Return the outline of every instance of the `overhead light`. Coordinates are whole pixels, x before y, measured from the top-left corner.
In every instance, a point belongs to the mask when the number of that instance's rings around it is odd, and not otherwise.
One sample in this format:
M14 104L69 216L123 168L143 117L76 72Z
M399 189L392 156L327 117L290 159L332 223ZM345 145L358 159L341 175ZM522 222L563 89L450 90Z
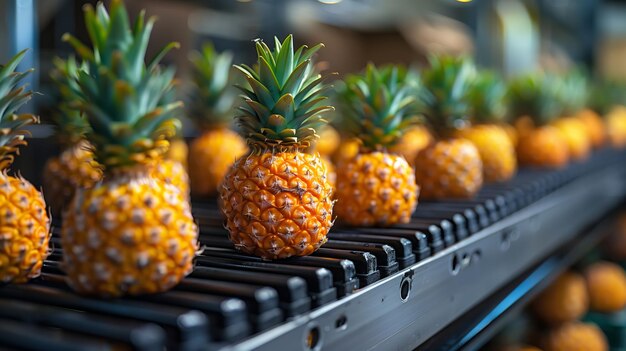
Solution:
M253 0L236 0L237 2L244 3L248 3L252 1Z
M320 3L332 5L330 4L337 4L341 2L343 0L318 0Z
M463 3L468 3L473 1L471 0L455 0L458 2Z

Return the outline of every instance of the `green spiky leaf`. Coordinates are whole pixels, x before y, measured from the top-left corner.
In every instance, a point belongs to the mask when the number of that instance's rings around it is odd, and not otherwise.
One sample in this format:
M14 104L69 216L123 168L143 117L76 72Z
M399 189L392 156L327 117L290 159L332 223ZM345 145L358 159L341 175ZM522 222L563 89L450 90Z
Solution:
M162 141L175 134L178 124L175 114L182 103L168 101L167 95L172 93L174 72L172 68L161 68L158 63L166 53L178 45L174 43L167 44L147 65L145 55L155 18L146 19L143 11L132 26L122 0L112 0L108 12L102 3L98 4L95 10L88 4L85 8L85 22L91 41L91 48L69 35L63 36L84 60L86 68L78 71L74 84L69 84L76 101L75 105L84 112L91 129L86 137L94 146L96 160L108 169L147 162L167 151L167 143Z
M378 68L370 63L363 74L347 76L345 83L338 88L338 93L344 124L343 128L351 135L359 138L366 149L377 150L390 148L395 145L410 126L418 122L416 110L418 87L418 76L413 74L404 67L391 65Z
M325 88L321 75L315 71L311 58L322 45L317 45L312 48L301 47L294 52L293 38L290 34L282 43L275 37L273 52L261 39L255 42L258 58L257 64L253 68L246 65L235 65L238 71L248 83L248 87L238 86L242 93L243 102L238 110L237 120L243 135L254 149L285 147L308 148L319 137L316 131L327 122L321 116L334 108L326 104L327 98L324 94Z

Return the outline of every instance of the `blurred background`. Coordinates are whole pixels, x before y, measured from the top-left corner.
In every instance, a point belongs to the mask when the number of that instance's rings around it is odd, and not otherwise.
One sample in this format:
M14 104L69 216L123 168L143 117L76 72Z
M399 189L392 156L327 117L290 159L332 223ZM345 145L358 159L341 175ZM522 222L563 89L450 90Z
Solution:
M188 54L208 40L212 41L218 50L232 50L235 54L235 62L251 63L255 56L252 38L272 39L274 35L281 37L293 32L298 44L323 42L327 47L318 55L325 67L341 76L362 69L367 62L421 64L431 52L472 55L479 65L496 69L506 77L540 68L563 70L574 64L583 65L596 76L614 79L626 78L626 20L626 1L578 0L413 0L289 0L128 0L127 5L134 14L144 7L148 14L159 17L150 45L152 49L161 47L168 41L178 41L182 46L166 57L165 63L176 65L180 80L185 82L189 65ZM42 93L28 106L40 115L44 124L33 130L34 137L45 138L52 130L45 122L55 104L55 94L48 74L53 56L65 57L73 51L61 39L62 33L71 32L84 41L88 41L82 18L82 5L97 1L58 0L0 0L0 62L4 62L20 49L31 48L21 68L36 67L31 83L33 89ZM22 157L20 168L24 173L46 159L37 157L36 148L28 149L33 155ZM189 136L195 132L190 124L185 122L184 135ZM38 181L38 172L33 172L31 180Z

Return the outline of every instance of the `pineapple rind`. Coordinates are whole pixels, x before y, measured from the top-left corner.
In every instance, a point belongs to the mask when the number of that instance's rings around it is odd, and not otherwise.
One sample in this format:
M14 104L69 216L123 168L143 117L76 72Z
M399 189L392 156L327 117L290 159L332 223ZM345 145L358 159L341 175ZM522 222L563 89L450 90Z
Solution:
M550 329L543 338L542 350L547 351L609 351L609 346L606 337L602 331L595 324L576 322L572 322Z
M424 199L469 198L475 195L483 184L482 162L479 152L472 142L465 139L454 138L441 140L420 151L415 161L416 177L417 184L421 187L420 197Z
M230 239L238 250L267 259L275 259L309 255L327 241L326 236L333 223L333 189L327 178L327 170L319 156L300 152L268 152L253 153L238 159L230 169L220 189L221 209L225 216Z
M48 245L49 239L50 222L42 194L31 184L23 178L9 176L4 172L0 172L0 283L23 283L40 275L42 265L49 253Z
M598 262L586 268L584 274L589 294L590 308L595 311L608 313L618 311L622 309L626 306L626 275L622 267L609 262Z
M532 302L532 310L537 317L545 324L554 325L577 320L587 312L589 302L589 298L583 277L579 274L574 272L566 272L559 277Z
M65 215L61 238L64 251L63 266L68 276L68 283L79 293L109 297L154 293L171 288L192 270L195 253L198 229L192 217L188 200L179 189L152 176L142 174L140 169L138 174L124 175L98 184L92 188L78 190Z
M237 158L241 157L246 153L247 149L246 142L235 132L225 128L214 129L206 131L191 142L190 148L188 165L192 194L196 196L213 196L217 194L219 186L231 166Z
M403 156L381 152L360 153L354 158L343 163L337 179L337 194L338 202L334 208L340 221L350 225L375 226L393 225L399 223L408 223L412 214L416 208L419 189L416 184L414 171Z

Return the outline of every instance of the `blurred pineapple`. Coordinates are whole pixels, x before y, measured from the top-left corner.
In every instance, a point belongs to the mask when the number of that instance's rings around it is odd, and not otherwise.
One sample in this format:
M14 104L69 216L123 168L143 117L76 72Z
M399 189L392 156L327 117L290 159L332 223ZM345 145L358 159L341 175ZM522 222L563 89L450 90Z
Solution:
M543 74L536 73L518 77L511 81L508 92L513 113L516 118L515 124L518 132L518 141L516 150L518 161L522 166L527 166L553 168L559 168L565 166L569 160L569 148L568 143L562 132L551 124L558 116L561 110L559 100L559 85L551 78Z
M419 152L415 160L416 178L418 184L421 188L421 197L425 199L466 198L474 196L482 186L483 180L483 164L478 150L472 142L463 138L457 138L460 130L469 127L468 115L469 111L468 96L471 82L475 74L475 68L472 62L465 58L459 58L443 56L431 58L431 67L423 72L423 101L425 109L425 116L435 134L435 141Z
M626 274L621 266L608 262L598 262L591 265L585 269L584 274L589 296L591 310L599 312L614 312L623 309L626 305Z
M583 316L587 312L589 299L584 278L579 274L571 271L563 274L559 277L533 301L531 308L535 315L544 323L551 325L574 321Z
M402 136L396 145L389 148L389 151L400 154L413 166L418 153L432 143L434 138L433 138L432 134L426 126L420 125L416 125L409 128Z
M240 157L246 153L247 147L244 140L234 131L229 128L232 120L233 106L236 96L232 83L231 75L232 53L228 52L218 53L211 43L206 43L200 52L195 52L190 55L193 71L192 76L194 87L191 97L189 116L196 124L201 134L190 143L188 167L191 184L191 195L204 197L217 195L218 187L231 165Z
M469 140L478 148L483 164L483 177L486 182L496 182L508 180L516 173L517 163L515 151L511 138L507 132L502 126L505 125L504 120L507 110L505 101L506 87L503 81L492 72L484 71L478 73L472 84L469 95L472 127L459 130L458 136Z
M145 11L141 11L132 27L122 0L111 0L108 12L103 3L99 3L95 9L90 5L84 6L85 24L89 30L91 48L67 33L63 38L76 49L90 69L77 75L75 87L78 107L83 110L91 128L86 138L93 146L95 159L104 169L103 180L90 188L79 188L64 214L61 236L63 251L63 268L66 272L68 285L80 293L108 297L162 292L174 286L192 270L197 247L198 228L193 220L187 193L162 178L171 171L162 157L169 147L168 139L175 135L181 123L175 117L182 102L165 103L163 96L173 89L174 68L160 68L159 61L176 43L167 44L147 65L145 55L155 18L145 19Z
M578 322L569 322L552 328L545 332L541 340L541 346L544 351L609 351L608 343L605 335L595 324Z
M360 140L361 146L356 156L343 162L338 170L336 215L340 221L352 225L372 226L377 225L389 225L408 222L417 205L418 190L413 169L402 155L390 151L400 140L403 134L417 120L411 108L416 102L412 75L403 66L385 66L380 69L370 63L363 74L348 76L339 92L342 110L347 131Z

